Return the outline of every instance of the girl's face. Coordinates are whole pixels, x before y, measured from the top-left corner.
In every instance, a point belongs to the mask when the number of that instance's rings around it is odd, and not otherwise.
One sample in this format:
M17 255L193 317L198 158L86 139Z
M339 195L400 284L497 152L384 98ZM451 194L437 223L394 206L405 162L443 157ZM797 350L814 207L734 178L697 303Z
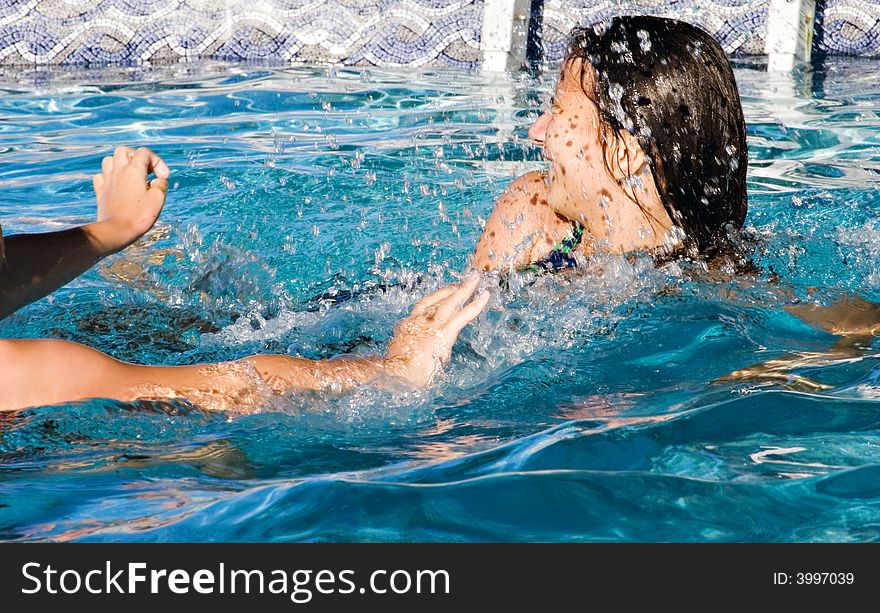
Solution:
M610 196L608 181L614 181L609 175L604 159L603 132L597 104L583 92L592 90L592 70L586 70L583 86L580 81L582 60L576 59L565 63L549 109L537 119L529 131L529 138L535 143L543 146L543 156L551 163L548 178L548 203L554 211L568 218L586 225L592 220L601 220Z
M547 197L549 206L558 214L581 224L588 232L595 246L616 253L665 245L672 223L664 208L642 149L635 137L623 130L606 138L608 128L600 121L599 107L585 92L593 91L593 69L587 65L581 84L582 60L574 59L565 63L550 109L539 118L529 131L530 139L543 146L544 157L550 162Z

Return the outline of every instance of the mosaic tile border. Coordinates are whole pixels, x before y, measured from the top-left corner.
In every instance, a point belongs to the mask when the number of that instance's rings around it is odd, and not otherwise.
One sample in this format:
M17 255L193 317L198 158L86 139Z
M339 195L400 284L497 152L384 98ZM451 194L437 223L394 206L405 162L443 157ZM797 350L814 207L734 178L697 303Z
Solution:
M480 41L485 0L0 0L0 65L80 65L169 63L199 59L250 60L388 66L446 66L468 69L478 68L481 60ZM592 23L622 13L676 17L696 23L714 35L730 54L762 54L770 0L533 0L535 44L547 62L559 61L564 53L568 34L574 25ZM817 51L831 54L880 56L880 0L820 0L817 10Z
M125 64L173 62L203 58L231 60L275 60L354 65L413 66L432 64L469 68L479 66L483 0L0 0L0 63L34 65L56 64L67 65Z
M728 53L763 54L767 16L769 12L769 0L642 0L544 0L543 23L539 29L544 61L551 64L562 60L566 51L569 31L577 25L590 25L620 14L633 14L677 18L693 23L701 27L714 36Z
M821 39L817 45L819 51L824 53L869 56L880 56L880 0L827 0L821 15L822 25Z

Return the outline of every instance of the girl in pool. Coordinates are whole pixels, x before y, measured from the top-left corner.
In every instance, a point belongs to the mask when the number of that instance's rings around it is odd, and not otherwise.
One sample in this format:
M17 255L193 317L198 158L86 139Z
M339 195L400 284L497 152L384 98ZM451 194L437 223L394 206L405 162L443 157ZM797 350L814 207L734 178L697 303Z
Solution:
M79 344L58 340L0 340L0 412L98 397L122 400L182 398L206 409L258 410L270 403L272 396L295 390L340 391L363 384L425 386L433 379L449 356L460 330L478 315L488 302L488 291L470 300L479 284L480 274L472 274L460 284L447 286L419 301L408 318L399 323L384 357L343 357L317 361L283 355L259 355L228 363L172 367L144 366L126 363ZM101 173L93 179L99 210L99 222L59 233L9 238L0 266L0 314L6 314L69 281L109 253L114 253L135 241L154 225L164 203L169 173L167 166L150 150L119 147L112 158L105 158ZM149 172L155 172L157 178L147 183Z
M487 271L537 265L552 269L576 263L572 251L588 257L595 249L619 253L648 249L660 255L679 251L708 255L724 252L729 230L741 227L746 210L745 178L746 154L744 119L732 71L720 46L707 33L682 22L646 17L620 17L601 27L576 29L550 109L537 120L528 134L542 147L550 165L548 173L530 173L514 181L497 202L474 253L473 267ZM486 296L464 306L477 284L472 279L457 289L448 288L420 303L392 342L386 360L336 360L318 364L286 356L258 356L227 365L162 368L124 364L81 346L57 341L0 341L0 361L7 366L0 374L0 408L10 409L98 396L127 400L148 396L183 396L199 404L222 407L254 395L256 389L316 389L356 384L387 372L417 384L426 383L449 352L459 330L484 307ZM47 372L64 373L71 363L83 365L76 377L47 376ZM143 190L146 164L143 157L136 173Z
M596 250L618 253L645 250L661 256L676 252L708 256L725 253L730 232L742 227L747 208L745 184L747 157L744 116L732 70L721 47L711 36L692 25L664 18L621 16L599 26L575 29L549 109L529 129L529 137L542 147L549 171L528 173L514 180L496 203L475 249L473 266L482 271L520 269L534 264L551 270L576 264L575 252L587 257Z
M618 254L642 250L661 258L680 255L711 261L737 254L732 239L743 224L747 209L746 180L747 152L744 116L732 70L720 45L708 34L689 24L661 17L618 17L596 27L575 29L549 109L532 125L528 136L542 147L550 171L529 173L514 180L496 203L476 247L472 266L483 271L536 267L552 270L574 266L598 250ZM792 375L792 368L858 355L880 331L880 305L846 296L831 305L789 305L786 311L840 339L828 352L798 353L728 374L724 379L758 379L793 382L813 390L820 385Z

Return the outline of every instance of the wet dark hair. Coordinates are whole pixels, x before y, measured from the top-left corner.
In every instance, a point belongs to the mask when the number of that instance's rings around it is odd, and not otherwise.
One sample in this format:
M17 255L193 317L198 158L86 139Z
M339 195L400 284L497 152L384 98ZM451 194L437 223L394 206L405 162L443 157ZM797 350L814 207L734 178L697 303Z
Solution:
M587 71L593 71L595 87L585 93L597 103L602 121L615 132L623 128L636 137L645 153L662 202L674 224L684 230L686 245L703 255L712 255L725 250L731 230L741 228L747 211L746 179L747 153L744 115L732 70L723 49L709 34L692 25L671 19L643 16L623 16L593 26L574 28L566 62L579 58L583 60L580 78L583 87Z

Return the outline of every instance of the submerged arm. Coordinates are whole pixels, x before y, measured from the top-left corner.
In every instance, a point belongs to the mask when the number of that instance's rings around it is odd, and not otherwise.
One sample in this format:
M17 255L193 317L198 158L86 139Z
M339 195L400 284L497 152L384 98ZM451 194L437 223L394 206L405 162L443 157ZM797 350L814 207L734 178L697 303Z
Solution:
M409 317L399 322L385 357L343 357L317 361L281 355L257 355L234 362L171 367L143 366L126 363L79 344L55 340L0 340L0 410L7 411L97 397L129 401L141 398L184 398L206 409L222 409L259 402L259 387L263 386L274 393L302 390L344 391L374 381L380 384L385 377L415 386L427 385L447 361L460 331L485 308L490 294L484 293L468 302L478 286L481 277L474 275L459 285L448 286L419 301Z
M821 330L845 338L850 337L864 337L871 338L880 335L880 305L866 300L858 296L844 296L828 306L816 305L794 305L784 308L787 312L797 317L803 321Z
M838 337L837 341L826 351L816 352L793 352L780 357L734 371L716 380L721 381L746 380L764 382L777 382L791 388L815 391L830 389L831 387L795 373L795 369L816 367L859 358L867 352L874 338L880 334L880 306L857 296L844 296L828 306L807 304L786 306L785 311L818 329Z

